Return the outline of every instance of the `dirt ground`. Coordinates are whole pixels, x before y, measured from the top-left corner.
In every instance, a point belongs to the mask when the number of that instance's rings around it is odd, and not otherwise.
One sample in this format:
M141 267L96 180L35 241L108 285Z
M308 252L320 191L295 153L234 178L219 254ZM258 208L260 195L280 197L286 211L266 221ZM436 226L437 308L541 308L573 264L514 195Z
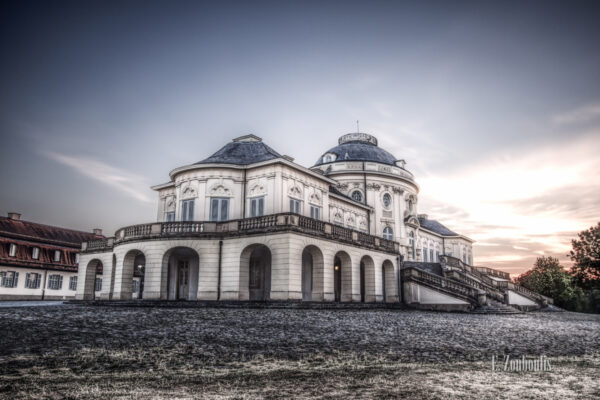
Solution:
M0 398L21 399L55 398L96 399L119 398L333 398L491 399L506 398L532 399L600 398L600 316L571 313L533 313L513 315L478 315L392 310L333 310L178 308L123 308L71 305L0 308ZM545 354L550 361L552 371L526 372L492 371L491 355L534 358Z

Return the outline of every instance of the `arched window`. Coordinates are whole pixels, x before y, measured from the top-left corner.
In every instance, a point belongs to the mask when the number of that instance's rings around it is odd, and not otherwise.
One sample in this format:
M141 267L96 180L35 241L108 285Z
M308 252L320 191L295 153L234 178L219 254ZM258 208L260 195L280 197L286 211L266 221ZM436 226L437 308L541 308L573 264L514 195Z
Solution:
M388 240L392 240L393 238L393 230L389 227L385 227L383 231L383 238Z
M410 232L409 237L409 243L411 248L412 256L412 261L416 260L415 259L415 247L414 236L414 232Z
M354 190L351 194L351 197L354 201L362 203L363 199L362 193L358 190Z

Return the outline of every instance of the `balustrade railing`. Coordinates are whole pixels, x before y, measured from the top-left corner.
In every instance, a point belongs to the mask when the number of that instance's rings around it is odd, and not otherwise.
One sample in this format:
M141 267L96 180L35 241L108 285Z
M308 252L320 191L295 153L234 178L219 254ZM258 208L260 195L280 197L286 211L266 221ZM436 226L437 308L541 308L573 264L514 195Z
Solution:
M332 225L332 235L340 238L347 241L352 241L352 233L353 231L344 227L336 225Z
M99 250L112 247L113 242L120 242L134 239L153 238L188 235L221 234L255 231L275 231L298 230L315 235L326 237L357 245L365 246L388 252L398 253L398 243L341 226L299 215L290 213L283 213L237 220L202 222L195 221L161 222L130 226L118 230L114 238L91 241L82 247L82 251L91 250Z
M271 227L277 225L277 215L269 215L265 216L257 217L242 219L238 221L239 226L239 230L244 231L244 230L263 229Z
M145 236L150 235L151 231L152 224L142 224L140 225L136 225L124 228L124 234L123 232L124 237L134 237Z
M86 250L95 250L102 249L108 247L108 239L104 238L106 239L100 239L88 241Z
M299 216L298 225L302 228L320 232L324 232L324 222L319 220L302 216Z
M161 234L166 235L172 234L187 233L200 233L204 232L204 223L200 222L169 222L165 223L161 223Z
M410 267L402 270L402 274L401 276L404 281L413 281L432 285L435 287L448 290L456 294L460 294L470 299L475 302L478 302L479 290L466 284L439 276L416 268Z

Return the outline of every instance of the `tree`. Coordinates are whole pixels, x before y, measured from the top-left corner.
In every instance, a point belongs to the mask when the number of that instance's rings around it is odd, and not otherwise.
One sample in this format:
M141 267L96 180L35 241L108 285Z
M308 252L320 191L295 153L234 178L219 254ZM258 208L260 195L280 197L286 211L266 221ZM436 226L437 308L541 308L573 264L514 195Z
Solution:
M532 268L515 279L515 283L533 291L554 299L554 304L565 309L575 311L582 311L584 308L582 301L584 297L582 290L576 284L573 278L559 263L558 258L548 257L539 257Z
M571 273L577 281L580 287L589 290L600 290L600 221L597 226L593 226L587 230L583 231L578 234L580 240L572 240L572 244L573 250L570 251L569 255L574 264L571 269Z

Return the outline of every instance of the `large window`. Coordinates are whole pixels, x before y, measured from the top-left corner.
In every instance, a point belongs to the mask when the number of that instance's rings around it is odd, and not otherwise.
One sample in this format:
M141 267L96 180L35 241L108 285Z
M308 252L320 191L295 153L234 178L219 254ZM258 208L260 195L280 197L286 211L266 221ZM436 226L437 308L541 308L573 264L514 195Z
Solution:
M32 250L32 259L36 260L39 259L40 252L40 248L36 247L33 247Z
M256 217L263 216L264 214L264 197L260 197L256 198L252 198L250 201L250 217Z
M311 218L316 219L320 219L320 207L311 205L310 208L310 214Z
M173 211L166 213L166 222L174 222L175 220L175 212Z
M211 198L210 215L210 221L224 221L228 220L229 198Z
M61 275L50 275L48 278L48 289L54 290L58 290L62 289L63 276Z
M74 291L77 289L77 285L78 277L76 276L71 276L69 282L69 290Z
M101 291L102 287L102 278L96 278L95 283L95 291L97 292Z
M430 249L430 262L435 262L434 257L434 250L432 249Z
M299 200L290 198L290 212L293 213L302 214L302 202Z
M0 273L0 286L3 287L9 288L13 288L17 287L18 283L18 277L19 273L14 271L3 271L1 272Z
M181 220L184 221L193 221L194 219L194 200L192 199L190 200L183 200L182 203L182 211Z
M25 288L34 289L36 289L40 287L41 275L37 273L27 273L26 275Z
M388 240L392 240L393 238L393 232L392 228L388 227L385 227L383 231L383 238Z
M9 256L11 257L15 257L17 252L17 245L11 243L9 247Z

